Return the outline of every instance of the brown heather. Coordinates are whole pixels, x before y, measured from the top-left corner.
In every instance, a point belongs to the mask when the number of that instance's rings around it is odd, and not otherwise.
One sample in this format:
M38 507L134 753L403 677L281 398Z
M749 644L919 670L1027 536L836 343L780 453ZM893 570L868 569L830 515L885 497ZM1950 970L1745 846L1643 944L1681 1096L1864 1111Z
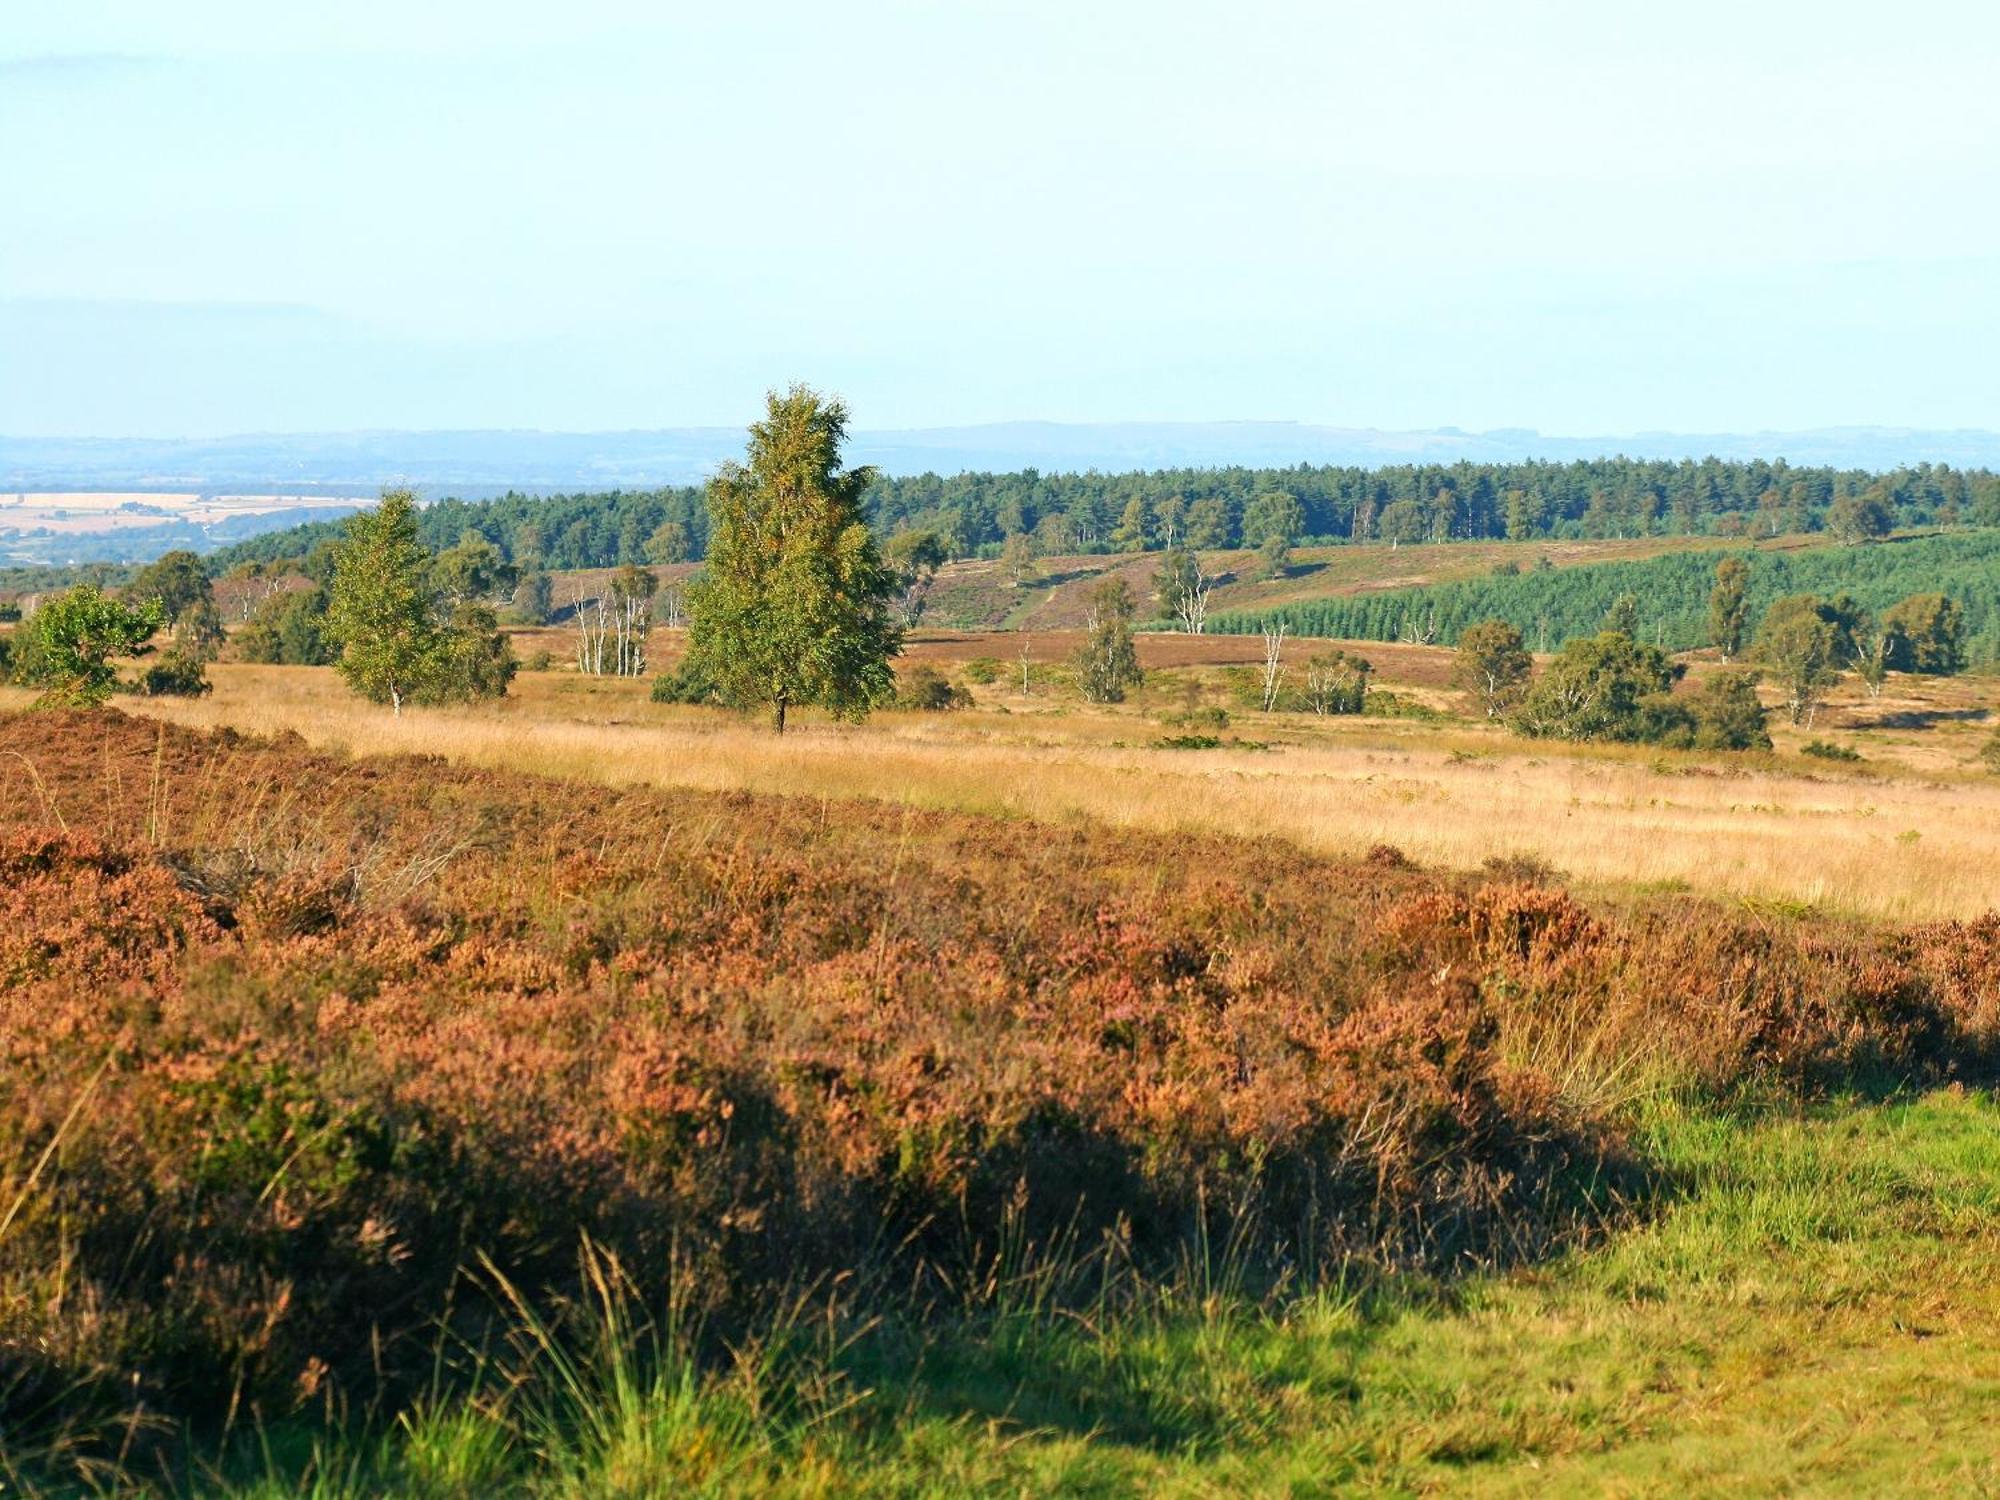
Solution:
M588 1235L647 1285L683 1266L719 1338L779 1289L830 1288L913 1307L959 1295L1011 1243L1099 1245L1140 1271L1224 1236L1263 1274L1309 1279L1338 1264L1465 1266L1535 1254L1618 1213L1645 1181L1620 1139L1621 1108L1648 1090L1790 1090L1985 1073L2000 1026L2000 920L1887 929L1667 896L1587 909L1531 864L1482 876L1427 873L1388 850L1339 863L1275 842L1154 834L743 794L622 790L404 759L342 762L288 741L207 735L110 714L0 716L0 1426L18 1430L54 1410L154 1411L201 1421L331 1399L370 1400L427 1378L442 1324L476 1344L484 1300L459 1284L484 1259L516 1286L559 1291Z

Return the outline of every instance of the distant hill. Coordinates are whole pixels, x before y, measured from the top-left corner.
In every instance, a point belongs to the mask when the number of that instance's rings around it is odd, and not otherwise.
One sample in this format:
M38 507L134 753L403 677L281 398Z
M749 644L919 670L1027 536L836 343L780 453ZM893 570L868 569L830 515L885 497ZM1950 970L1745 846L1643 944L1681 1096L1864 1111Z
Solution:
M1282 467L1300 463L1361 465L1579 459L1623 455L1638 458L1785 459L1794 465L1879 470L1928 461L1963 468L2000 467L2000 433L1984 430L1933 431L1885 427L1851 427L1792 432L1554 436L1518 429L1474 433L1448 428L1401 432L1284 422L1247 421L1198 423L1014 423L857 433L850 456L898 475L1037 469L1050 473L1229 466ZM366 432L262 435L180 440L0 437L0 490L231 490L312 497L401 484L473 498L513 490L609 489L696 483L743 448L742 429L713 427L594 433L515 431Z

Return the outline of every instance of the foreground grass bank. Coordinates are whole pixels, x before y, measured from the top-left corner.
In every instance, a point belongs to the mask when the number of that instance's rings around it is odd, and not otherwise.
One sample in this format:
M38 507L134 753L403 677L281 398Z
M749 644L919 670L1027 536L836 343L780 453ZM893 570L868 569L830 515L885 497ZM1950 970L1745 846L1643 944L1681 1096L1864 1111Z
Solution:
M2000 1487L1990 1416L2000 1396L2000 1102L1956 1090L1898 1102L1832 1104L1800 1114L1649 1109L1642 1144L1679 1185L1649 1221L1537 1269L1458 1283L1359 1283L1255 1300L1230 1283L1226 1258L1131 1306L1067 1315L1041 1298L1030 1266L984 1310L924 1333L879 1322L844 1332L795 1325L724 1373L697 1374L671 1340L639 1324L641 1298L621 1303L561 1362L535 1342L530 1380L440 1402L377 1431L269 1430L185 1481L187 1490L246 1495L706 1494L937 1496L964 1494L1985 1494Z

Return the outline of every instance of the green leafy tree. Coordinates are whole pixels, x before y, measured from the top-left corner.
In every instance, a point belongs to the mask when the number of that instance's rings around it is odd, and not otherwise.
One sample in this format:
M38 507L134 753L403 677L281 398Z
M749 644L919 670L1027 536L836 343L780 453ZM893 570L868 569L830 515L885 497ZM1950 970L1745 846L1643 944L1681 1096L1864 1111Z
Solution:
M1142 682L1132 627L1136 606L1130 588L1122 578L1112 577L1099 582L1090 593L1085 639L1073 659L1080 689L1087 700L1098 703L1122 702L1127 689Z
M1712 673L1690 697L1687 706L1694 719L1693 748L1708 750L1769 750L1772 744L1767 725L1768 715L1756 692L1759 674L1741 669Z
M1843 545L1853 545L1888 535L1894 527L1894 514L1879 494L1871 491L1864 494L1842 496L1834 501L1827 514L1827 531Z
M237 637L238 649L244 661L273 664L317 666L330 664L338 654L326 631L328 600L325 591L316 586L274 594L260 607Z
M1155 524L1151 508L1143 497L1135 496L1126 503L1111 539L1115 547L1125 552L1143 552L1151 550L1155 539Z
M1641 644L1622 632L1607 630L1595 636L1570 640L1530 688L1514 721L1516 729L1530 737L1593 741L1641 741L1658 738L1673 729L1678 715L1667 711L1666 697L1683 671L1658 648Z
M1473 695L1489 720L1504 719L1519 706L1527 691L1534 666L1519 630L1500 620L1489 620L1469 626L1460 636L1455 664L1456 683Z
M374 703L388 702L398 716L404 702L421 694L439 672L447 644L435 617L428 584L431 559L419 539L414 495L406 489L386 492L377 508L348 518L345 540L336 555L328 613L328 633L342 647L338 667L352 689Z
M1893 669L1929 675L1951 675L1963 670L1965 663L1963 614L1958 605L1940 592L1913 595L1890 608L1883 617L1883 628L1898 637L1892 648L1893 656L1889 664Z
M647 560L656 565L673 565L687 561L691 555L692 546L689 528L680 521L669 520L661 523L647 538L644 549Z
M494 610L481 604L467 603L456 606L437 638L437 648L412 693L412 701L427 704L441 704L504 696L519 667L506 635L500 631Z
M483 536L475 532L467 535L456 545L438 554L431 564L432 588L451 609L511 591L518 578L518 570L504 558L500 550Z
M904 628L913 628L920 622L937 575L948 555L945 543L937 533L927 530L904 531L889 539L884 549L885 560L894 574L896 587L896 609Z
M1039 575L1036 562L1037 550L1034 539L1024 532L1016 532L1008 535L1004 541L999 561L1001 570L1015 587L1021 587Z
M1198 554L1188 548L1176 546L1163 553L1161 563L1153 582L1156 597L1181 630L1189 634L1202 634L1205 630L1209 598L1217 580L1205 572Z
M555 608L553 582L548 572L537 570L524 575L515 589L512 601L513 614L521 623L534 626L547 625Z
M122 593L129 601L159 600L167 628L173 637L173 650L182 657L198 663L214 659L225 639L225 627L214 597L213 583L199 558L192 551L178 550L166 553L137 572Z
M1627 593L1616 599L1606 613L1601 626L1602 631L1621 634L1636 640L1639 632L1639 601L1635 595Z
M1755 657L1769 668L1784 698L1790 721L1795 724L1810 722L1827 688L1838 678L1841 632L1828 606L1812 595L1793 595L1776 601L1766 612L1758 630L1754 650Z
M1425 517L1422 509L1415 500L1406 498L1394 501L1383 508L1377 522L1378 535L1395 549L1404 544L1419 542L1426 533Z
M860 507L874 471L840 467L849 414L844 405L796 384L786 394L771 393L765 419L751 426L746 462L726 464L709 485L711 530L705 570L688 591L689 652L732 704L770 707L774 728L782 734L790 707L816 704L838 717L858 718L894 692L891 658L900 651L900 633L890 612L897 577L883 562Z
M1318 715L1358 715L1364 711L1372 665L1367 659L1337 648L1310 656L1305 665L1305 686L1300 696L1305 708Z
M36 707L95 706L104 702L118 682L113 660L140 654L165 621L165 610L156 596L133 606L107 597L94 585L82 584L44 601L30 623L31 647L16 665L17 675L29 685L42 688Z
M1741 654L1748 629L1748 589L1750 569L1742 559L1724 558L1716 567L1715 584L1709 599L1708 622L1709 639L1725 662Z
M1288 491L1268 490L1255 495L1245 507L1242 526L1245 543L1258 548L1264 577L1276 577L1285 570L1291 550L1304 533L1305 513L1298 499Z
M1189 506L1187 516L1187 543L1192 548L1210 550L1232 547L1236 539L1227 502L1221 496L1207 496L1195 501Z

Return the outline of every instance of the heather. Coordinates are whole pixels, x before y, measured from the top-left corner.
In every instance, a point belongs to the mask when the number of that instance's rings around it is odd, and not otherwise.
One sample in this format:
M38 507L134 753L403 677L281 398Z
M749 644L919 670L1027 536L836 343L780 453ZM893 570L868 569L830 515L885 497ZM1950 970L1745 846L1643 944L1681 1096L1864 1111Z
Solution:
M286 740L197 733L108 713L0 717L0 1418L12 1444L62 1470L173 1474L235 1432L425 1412L539 1349L542 1365L671 1291L672 1338L647 1324L697 1394L773 1339L773 1308L810 1309L879 1362L1030 1298L1038 1320L1148 1308L1226 1267L1233 1306L1334 1295L1415 1276L1432 1286L1573 1251L1650 1216L1682 1190L1641 1120L1662 1101L1740 1103L1986 1078L1995 1034L2000 921L1893 928L1671 895L1577 896L1532 861L1469 874L1419 869L1392 849L1335 861L1274 842L1050 824L817 799L621 790L406 758L346 761ZM957 1357L1004 1367L1006 1319Z

